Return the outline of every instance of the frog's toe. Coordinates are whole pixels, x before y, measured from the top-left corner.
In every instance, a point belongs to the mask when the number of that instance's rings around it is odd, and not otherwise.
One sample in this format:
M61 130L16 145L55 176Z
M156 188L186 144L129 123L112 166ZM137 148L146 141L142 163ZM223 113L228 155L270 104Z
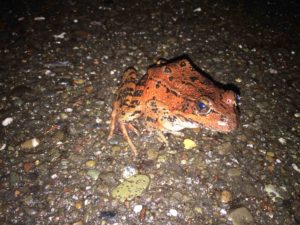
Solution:
M126 125L128 129L132 131L138 136L140 135L140 133L132 124L128 123Z
M161 142L165 143L165 144L168 148L169 144L168 139L166 138L162 131L157 131L158 138Z

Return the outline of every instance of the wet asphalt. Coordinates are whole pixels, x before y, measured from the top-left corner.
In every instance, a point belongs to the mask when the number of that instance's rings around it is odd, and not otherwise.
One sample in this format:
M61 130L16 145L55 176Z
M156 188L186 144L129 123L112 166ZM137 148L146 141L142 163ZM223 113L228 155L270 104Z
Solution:
M170 0L154 1L116 1L112 0L64 1L14 1L0 2L0 224L152 224L247 225L251 224L272 225L300 225L300 77L299 64L300 4L295 1L174 1ZM107 138L113 101L124 70L133 65L141 75L158 59L172 59L180 56L189 57L193 63L215 80L239 93L240 97L240 124L237 130L227 135L203 129L185 130L184 137L168 135L169 147L160 142L156 136L148 133L140 121L134 121L141 132L141 136L130 134L139 151L139 155L135 158L119 132L108 143Z

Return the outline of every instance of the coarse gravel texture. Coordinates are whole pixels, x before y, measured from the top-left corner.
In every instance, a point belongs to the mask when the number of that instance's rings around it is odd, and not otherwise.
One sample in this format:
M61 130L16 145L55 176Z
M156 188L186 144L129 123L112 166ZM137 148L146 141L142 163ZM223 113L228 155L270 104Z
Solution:
M242 225L256 224L269 225L300 225L300 123L300 77L299 64L300 5L295 1L212 1L172 0L150 1L117 0L55 1L36 0L10 1L0 2L0 179L0 224L6 225L11 224L159 224ZM171 59L185 54L197 65L217 81L238 87L241 97L241 121L238 130L226 135L206 130L184 130L184 137L167 136L171 145L166 148L155 136L144 133L140 136L131 135L140 153L135 159L119 132L109 143L107 138L113 99L121 79L122 71L133 65L141 75L159 58ZM144 174L145 184L140 195L124 201L111 194L130 177ZM197 146L188 150L184 145L185 138Z

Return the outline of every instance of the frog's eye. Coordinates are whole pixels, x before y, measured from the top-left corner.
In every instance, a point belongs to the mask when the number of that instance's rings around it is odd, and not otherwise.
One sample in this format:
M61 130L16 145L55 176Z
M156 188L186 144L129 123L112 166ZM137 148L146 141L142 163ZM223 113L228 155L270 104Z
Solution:
M211 108L208 100L204 99L200 100L197 104L197 106L198 112L202 115L206 115L210 113L211 112Z

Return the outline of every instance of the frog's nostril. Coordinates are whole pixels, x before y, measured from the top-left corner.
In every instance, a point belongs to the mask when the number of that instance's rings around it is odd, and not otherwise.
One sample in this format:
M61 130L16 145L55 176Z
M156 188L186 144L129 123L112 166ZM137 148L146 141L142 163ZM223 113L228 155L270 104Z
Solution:
M228 124L228 120L226 116L223 115L219 118L221 119L217 122L219 126L227 126Z
M228 120L226 116L222 115L221 116L220 121L223 122L227 122Z

